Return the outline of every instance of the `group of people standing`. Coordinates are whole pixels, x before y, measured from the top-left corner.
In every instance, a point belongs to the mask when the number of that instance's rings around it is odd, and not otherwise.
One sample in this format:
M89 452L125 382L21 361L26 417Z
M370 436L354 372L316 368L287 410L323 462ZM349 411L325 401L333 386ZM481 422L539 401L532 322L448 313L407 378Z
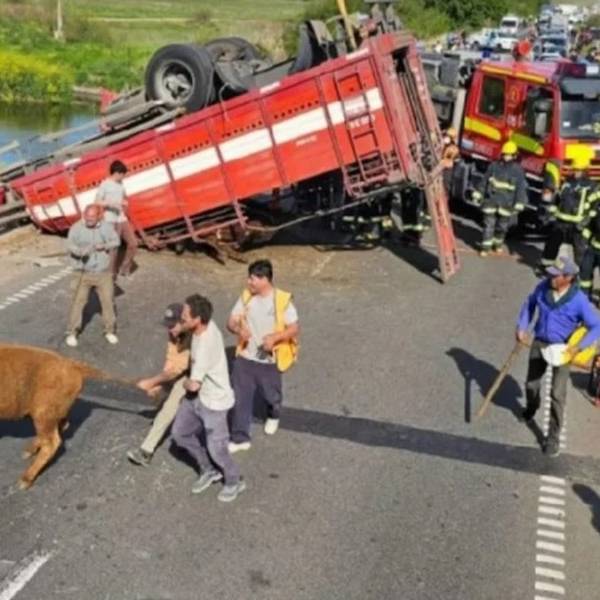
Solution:
M549 222L549 230L538 269L541 273L556 260L562 244L572 245L574 261L579 270L579 285L588 296L592 295L594 270L600 266L600 188L589 176L590 157L585 148L572 157L570 174L561 182L558 166L549 163L545 172L541 208L545 221ZM491 163L477 190L473 194L474 200L480 204L483 215L483 233L480 251L480 256L487 256L490 252L503 253L506 233L516 214L524 209L527 202L527 183L524 170L517 160L517 145L509 140L502 147L500 159Z
M159 374L139 380L138 384L150 397L160 399L162 405L140 447L131 450L126 454L133 464L149 466L154 454L170 427L173 442L188 453L197 464L200 474L191 491L198 495L222 479L225 483L217 498L224 502L233 501L247 487L231 454L251 449L251 429L255 397L260 397L266 404L268 413L264 428L265 435L273 435L278 431L283 397L282 388L282 375L297 359L299 329L297 312L290 293L273 286L273 267L267 259L250 264L247 284L231 311L227 324L228 330L237 337L237 347L230 380L229 367L222 334L213 319L213 306L208 299L198 294L190 295L184 302L168 305L163 321L167 331L167 347L164 365Z
M132 226L127 217L128 206L123 181L128 170L122 161L116 160L109 166L109 175L99 186L96 195L95 202L84 209L82 219L73 224L68 233L67 244L68 251L73 260L76 274L75 285L75 292L69 316L65 341L68 347L77 347L82 324L83 312L92 289L96 289L101 306L105 340L111 344L118 344L116 332L116 318L114 310L114 284L117 274L126 277L131 275L134 257L137 249L137 240ZM118 253L122 240L125 244L125 254L120 264Z
M225 503L234 500L247 486L231 454L251 449L251 429L255 396L266 402L268 413L264 428L265 434L274 435L279 428L282 400L282 374L296 361L298 348L298 316L291 294L273 286L273 266L267 259L250 264L246 285L230 314L226 327L238 340L231 376L222 334L213 319L213 306L208 298L195 293L182 302L169 305L162 320L167 332L167 345L164 366L158 374L140 380L137 385L160 404L151 428L139 448L131 449L126 456L137 465L149 465L154 453L170 428L173 442L188 453L196 463L200 474L191 491L197 495L222 479L225 483L217 498ZM82 217L68 230L67 249L74 262L74 296L68 321L65 343L72 348L78 346L84 309L91 291L95 290L99 298L106 342L117 345L114 287L118 275L126 277L131 274L137 243L134 230L127 217L127 202L124 184L127 168L118 160L110 164L109 177L99 186L95 202L84 209ZM123 241L126 247L124 257L119 267L118 251Z

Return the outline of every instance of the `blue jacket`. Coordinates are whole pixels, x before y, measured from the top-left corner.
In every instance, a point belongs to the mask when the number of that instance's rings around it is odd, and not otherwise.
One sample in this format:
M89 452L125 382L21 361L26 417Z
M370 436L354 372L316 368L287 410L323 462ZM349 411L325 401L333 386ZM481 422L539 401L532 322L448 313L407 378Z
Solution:
M600 337L600 315L593 307L585 294L579 289L578 285L572 285L566 294L555 303L549 280L545 280L537 286L522 306L517 325L518 329L523 331L527 330L537 314L534 330L535 339L548 343L566 343L575 330L582 324L589 330L579 345L580 348L585 348L595 343Z

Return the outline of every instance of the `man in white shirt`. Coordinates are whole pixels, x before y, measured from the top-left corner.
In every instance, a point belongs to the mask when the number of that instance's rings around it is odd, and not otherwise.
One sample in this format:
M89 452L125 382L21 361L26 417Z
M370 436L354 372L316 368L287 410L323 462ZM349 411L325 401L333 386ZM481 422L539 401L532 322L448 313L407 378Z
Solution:
M123 180L127 172L127 168L123 162L116 160L111 163L109 170L109 177L102 182L98 188L96 196L96 203L104 207L104 220L114 226L117 232L126 245L126 251L119 271L121 275L128 276L131 272L133 261L137 248L137 240L134 230L125 213L128 206L123 185ZM117 255L116 250L113 255L113 270L116 275L117 269Z
M172 428L173 441L195 459L201 471L199 478L192 487L192 493L202 493L214 483L223 479L225 484L218 496L219 501L230 502L246 489L245 481L241 479L238 465L233 461L228 450L229 434L227 414L234 404L234 397L229 378L228 368L222 334L212 320L213 307L209 300L196 294L187 298L183 308L182 319L183 329L192 332L190 374L184 385L187 395L183 400L177 412ZM202 444L200 437L203 430L206 444Z

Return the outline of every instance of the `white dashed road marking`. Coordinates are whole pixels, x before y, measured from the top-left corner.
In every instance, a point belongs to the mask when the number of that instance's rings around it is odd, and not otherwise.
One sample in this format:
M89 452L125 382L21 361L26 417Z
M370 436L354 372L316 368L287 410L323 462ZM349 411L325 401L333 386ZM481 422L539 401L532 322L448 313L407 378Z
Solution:
M27 584L35 575L38 571L51 557L51 553L35 553L20 561L17 565L0 583L0 600L12 600Z
M56 273L48 276L37 282L28 286L6 298L2 301L0 301L0 311L5 309L10 306L18 303L34 295L39 291L52 284L62 279L72 273L73 268L69 266L64 268Z
M564 559L566 538L565 529L566 507L566 481L562 478L543 474L540 478L536 540L535 591L534 600L557 600L565 597L566 592L565 557ZM549 430L551 399L550 395L552 371L549 367L544 378L543 388L544 392L543 411L543 433L546 438ZM566 416L559 439L561 452L566 448Z

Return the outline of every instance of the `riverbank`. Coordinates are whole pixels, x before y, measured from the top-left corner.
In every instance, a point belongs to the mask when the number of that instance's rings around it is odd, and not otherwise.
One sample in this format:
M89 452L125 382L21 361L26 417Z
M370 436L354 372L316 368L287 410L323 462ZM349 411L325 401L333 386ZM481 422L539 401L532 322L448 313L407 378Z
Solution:
M238 0L207 6L207 2L196 0L173 0L162 2L115 0L80 2L65 0L64 31L65 41L57 41L53 35L55 16L46 6L32 0L0 3L0 53L6 52L15 57L20 67L17 74L7 83L8 90L4 93L0 84L0 100L11 102L43 98L52 102L70 102L72 86L101 87L117 90L136 87L142 84L145 67L153 53L160 47L170 43L204 43L217 37L235 35L245 37L276 57L284 56L282 35L287 24L296 20L307 3L302 0L281 1L273 0Z

